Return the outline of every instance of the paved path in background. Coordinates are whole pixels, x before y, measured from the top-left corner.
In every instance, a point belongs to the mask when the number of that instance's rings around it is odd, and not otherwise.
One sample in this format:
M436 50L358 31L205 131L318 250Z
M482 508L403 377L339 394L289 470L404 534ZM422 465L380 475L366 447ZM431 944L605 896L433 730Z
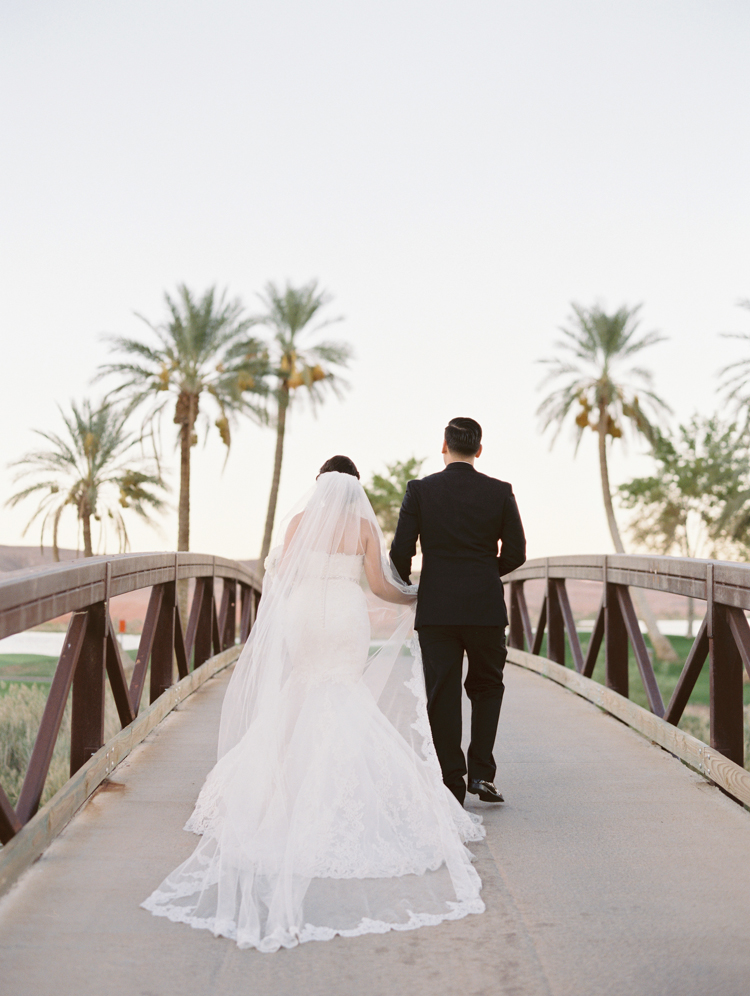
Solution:
M121 766L0 905L0 991L6 996L337 996L743 996L750 990L750 815L681 764L592 705L539 676L511 666L498 746L498 781L509 802L500 808L477 803L488 828L487 841L473 846L484 885L486 914L415 931L311 943L271 955L238 950L232 942L147 914L137 904L192 850L194 838L180 830L213 758L220 705L228 675L217 676L186 701Z

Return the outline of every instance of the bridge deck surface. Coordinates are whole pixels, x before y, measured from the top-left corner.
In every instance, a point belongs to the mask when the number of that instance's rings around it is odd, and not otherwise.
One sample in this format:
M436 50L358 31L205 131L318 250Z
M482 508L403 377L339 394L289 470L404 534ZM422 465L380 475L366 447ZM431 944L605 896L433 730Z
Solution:
M180 830L214 755L219 709L228 674L212 679L180 707L115 771L113 782L100 790L0 904L0 988L5 996L240 996L392 996L543 996L744 996L750 987L749 905L750 901L750 815L680 763L592 705L537 675L509 666L507 696L501 720L498 781L508 801L502 808L475 803L485 817L488 839L474 848L484 885L486 914L415 931L311 943L272 955L238 950L232 942L153 917L137 904L192 850L195 838Z

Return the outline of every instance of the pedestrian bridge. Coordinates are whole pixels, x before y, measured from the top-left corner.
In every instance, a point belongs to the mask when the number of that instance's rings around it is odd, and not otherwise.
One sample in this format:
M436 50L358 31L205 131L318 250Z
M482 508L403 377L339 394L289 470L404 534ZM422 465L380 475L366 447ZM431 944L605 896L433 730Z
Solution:
M472 847L484 885L485 914L420 930L310 944L272 955L238 950L232 942L149 915L138 904L194 846L195 838L181 830L215 754L220 705L239 647L253 623L259 592L256 577L234 561L188 554L154 554L104 558L5 575L0 582L0 638L70 612L70 623L23 788L14 806L0 790L0 949L3 996L114 996L186 994L282 996L440 996L456 993L466 996L600 996L745 996L749 986L750 840L750 773L743 768L743 664L750 671L750 569L740 565L670 558L577 557L532 561L510 576L511 630L507 690L496 750L505 805L468 804L485 818L487 840ZM707 613L673 694L666 703L634 615L628 585L705 598ZM141 588L152 589L141 641L131 673L111 626L108 599ZM601 583L603 602L587 647L581 647L565 585L568 577ZM67 698L72 697L71 779L48 803L38 808ZM710 672L710 744L692 738L676 726L703 666ZM103 742L105 681L109 683L123 730L107 743ZM544 603L535 629L526 606L525 584L544 584ZM628 648L651 709L642 709L629 698ZM185 631L180 613L184 584L192 586ZM591 680L598 658L605 682ZM150 705L140 707L148 683Z

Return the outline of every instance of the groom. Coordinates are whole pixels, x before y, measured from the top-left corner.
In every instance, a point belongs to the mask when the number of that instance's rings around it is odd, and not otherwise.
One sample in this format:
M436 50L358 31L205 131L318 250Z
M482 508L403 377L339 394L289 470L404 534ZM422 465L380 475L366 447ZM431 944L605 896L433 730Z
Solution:
M493 750L503 693L503 670L506 657L505 628L508 623L501 578L525 562L525 535L511 485L475 471L474 462L482 453L480 424L470 418L453 418L446 428L442 451L446 467L443 471L408 483L390 555L402 579L408 584L417 538L421 541L423 564L419 586L415 625L418 631L424 667L430 724L445 783L462 805L467 788L464 778L467 768L462 748L461 686L463 655L469 656L465 688L472 705L470 746L468 751L468 791L491 803L504 801L493 783L496 771Z

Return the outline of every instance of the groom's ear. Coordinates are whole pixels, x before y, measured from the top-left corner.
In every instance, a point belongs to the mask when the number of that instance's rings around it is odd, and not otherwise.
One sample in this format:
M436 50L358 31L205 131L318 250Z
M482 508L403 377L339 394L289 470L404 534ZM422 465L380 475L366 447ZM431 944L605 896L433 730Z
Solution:
M476 450L475 458L477 458L481 455L482 451L482 446L480 443L480 445L477 451Z
M446 440L444 438L441 451L442 454L446 454L448 452L448 448Z

